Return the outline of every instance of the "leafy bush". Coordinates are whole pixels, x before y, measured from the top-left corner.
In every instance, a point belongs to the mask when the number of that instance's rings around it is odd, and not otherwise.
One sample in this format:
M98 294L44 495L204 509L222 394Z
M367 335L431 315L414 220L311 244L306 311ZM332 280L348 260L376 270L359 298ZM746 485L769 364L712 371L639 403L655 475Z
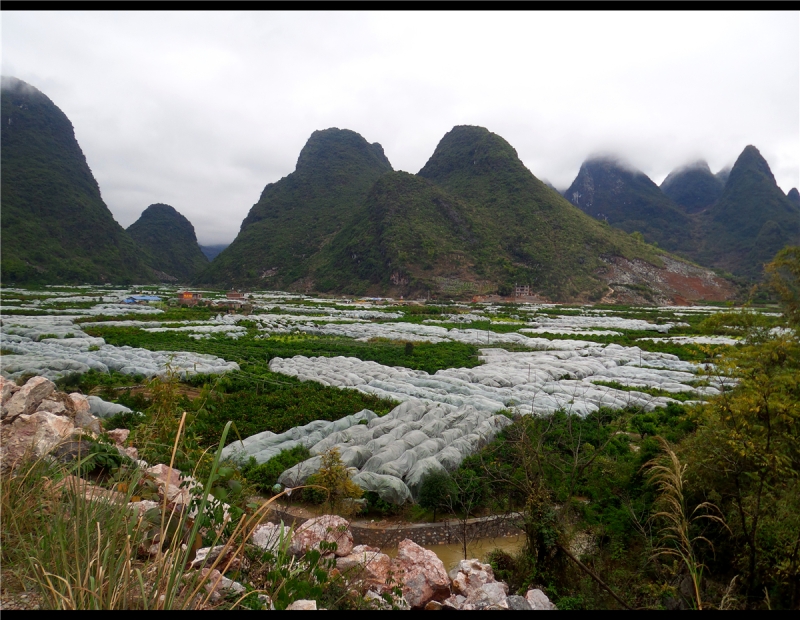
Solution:
M277 482L278 478L283 471L311 457L309 450L305 446L299 445L287 450L282 450L279 454L262 464L257 464L254 458L250 459L247 464L242 467L242 475L259 490L264 493L272 493L272 488Z

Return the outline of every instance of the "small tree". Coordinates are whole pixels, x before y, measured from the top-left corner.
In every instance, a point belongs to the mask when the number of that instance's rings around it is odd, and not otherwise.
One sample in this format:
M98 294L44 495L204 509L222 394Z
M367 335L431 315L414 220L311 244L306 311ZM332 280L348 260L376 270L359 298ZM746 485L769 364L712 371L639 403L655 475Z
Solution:
M455 493L453 482L451 478L446 472L440 471L432 471L422 482L420 488L418 502L420 506L433 512L433 520L436 521L436 514L438 510L447 509L448 498Z
M359 499L363 493L362 489L352 481L346 467L343 463L338 448L332 448L322 455L322 463L319 471L314 477L314 483L324 487L328 493L328 504L330 512L349 513L353 511L352 505L348 506L345 500L350 499Z

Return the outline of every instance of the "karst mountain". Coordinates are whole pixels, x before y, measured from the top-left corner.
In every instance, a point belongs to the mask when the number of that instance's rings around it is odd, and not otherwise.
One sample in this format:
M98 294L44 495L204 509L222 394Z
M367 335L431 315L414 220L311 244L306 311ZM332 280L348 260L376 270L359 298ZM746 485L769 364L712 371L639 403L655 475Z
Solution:
M149 266L165 274L165 279L170 279L176 282L188 282L209 265L209 261L198 244L194 228L190 221L169 205L157 203L147 207L137 221L127 228L127 232L140 247L146 250L148 256L145 260Z
M23 81L3 76L0 90L2 129L0 144L2 171L0 220L2 224L2 281L5 286L14 283L120 283L153 281L157 277L142 259L142 254L128 234L115 220L102 198L100 190L75 137L73 126L67 117L46 95Z

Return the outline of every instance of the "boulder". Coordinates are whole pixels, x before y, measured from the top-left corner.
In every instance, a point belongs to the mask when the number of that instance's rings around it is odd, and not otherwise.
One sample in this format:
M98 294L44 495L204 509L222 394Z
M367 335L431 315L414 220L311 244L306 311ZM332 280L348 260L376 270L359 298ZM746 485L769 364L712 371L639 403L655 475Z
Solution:
M287 605L286 610L317 610L317 606L316 601L312 600L299 600L292 602L288 607Z
M123 446L127 440L130 434L130 429L114 429L107 432L108 437L118 446Z
M90 406L88 398L84 395L77 392L68 394L73 406L76 414L82 412L90 413Z
M509 609L507 601L508 586L502 582L493 581L482 585L468 596L460 609L468 610Z
M82 429L90 431L95 434L98 435L102 433L102 428L100 420L87 411L81 411L76 412L74 419L75 426Z
M554 610L557 608L540 589L531 589L526 594L525 598L533 610Z
M179 485L181 481L181 472L164 464L158 464L147 469L146 473L152 477L156 482L163 485L164 484Z
M14 467L27 457L40 458L49 452L72 434L75 429L74 425L69 418L55 415L47 412L37 412L29 415L23 414L17 415L9 430L5 433L6 437L4 444L2 467Z
M524 597L516 595L511 595L506 598L506 602L509 610L531 610L532 608L528 602Z
M216 602L223 596L229 592L240 594L245 593L245 588L242 584L225 577L218 570L214 569L203 568L200 573L206 582L204 585L205 590L210 593L210 602Z
M347 556L353 551L353 537L349 527L349 522L341 517L334 515L324 515L319 517L311 519L298 527L293 536L289 551L294 555L301 555L312 549L319 549L320 542L336 543L337 547L335 552L335 556Z
M242 566L242 561L240 557L235 557L236 547L221 545L215 545L217 546L201 548L196 551L195 559L191 562L190 567L196 569L205 566L211 567L216 561L216 567L226 572L230 570L239 570Z
M266 551L272 551L278 548L281 540L281 534L285 537L290 535L290 531L282 526L271 523L265 523L257 526L253 531L251 535L251 539L252 544Z
M450 594L450 580L443 564L434 552L425 549L408 539L399 542L397 555L392 564L396 579L403 584L403 595L412 608L422 608L431 600L444 601Z
M450 571L449 576L452 582L452 588L454 592L468 598L485 584L495 582L493 570L490 565L481 563L478 559L461 560L458 565Z
M7 422L21 415L28 415L34 413L41 402L49 396L55 391L55 386L53 382L44 377L37 376L30 379L20 388L11 397L5 406Z
M469 610L498 609L509 609L507 599L508 587L505 583L496 581L491 566L474 559L461 561L455 568L451 570L449 576L452 581L453 595L445 601L448 606L458 609Z
M17 392L19 388L13 380L7 379L0 374L0 402L4 407L13 394Z
M388 555L381 553L379 548L362 545L354 546L349 555L338 558L336 562L337 568L343 573L347 573L348 577L366 580L379 589L385 585L392 567L392 562Z
M38 411L44 411L58 415L65 415L68 413L65 404L57 400L45 399L40 402L37 408Z

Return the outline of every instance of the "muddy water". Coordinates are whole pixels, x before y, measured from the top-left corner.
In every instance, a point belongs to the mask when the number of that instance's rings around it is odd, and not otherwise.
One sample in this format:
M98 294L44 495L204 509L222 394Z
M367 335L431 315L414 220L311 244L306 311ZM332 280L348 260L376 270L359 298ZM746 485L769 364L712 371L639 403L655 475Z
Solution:
M514 554L524 547L525 539L524 534L518 536L479 539L472 542L468 545L467 558L477 558L483 562L489 552L498 548L509 553ZM427 545L426 548L434 552L442 561L448 571L457 565L464 557L462 545L458 544ZM391 557L396 556L397 548L383 548L382 551Z

